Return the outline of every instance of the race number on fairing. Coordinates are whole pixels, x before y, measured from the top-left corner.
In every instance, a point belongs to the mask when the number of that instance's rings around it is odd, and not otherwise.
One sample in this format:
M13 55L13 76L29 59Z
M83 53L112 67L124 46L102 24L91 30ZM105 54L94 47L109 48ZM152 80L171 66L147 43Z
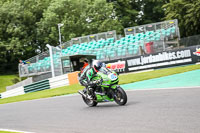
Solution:
M118 77L114 74L112 73L107 76L112 80L116 80L117 78Z

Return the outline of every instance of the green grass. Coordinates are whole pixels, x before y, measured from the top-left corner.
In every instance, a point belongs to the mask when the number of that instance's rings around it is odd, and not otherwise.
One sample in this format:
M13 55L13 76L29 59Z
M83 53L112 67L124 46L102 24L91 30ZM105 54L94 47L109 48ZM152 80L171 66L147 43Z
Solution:
M0 133L21 133L19 132L14 132L4 131L0 131Z
M200 65L190 65L186 66L178 67L171 68L161 69L153 71L146 72L140 73L135 73L123 74L119 76L119 80L120 80L119 84L125 84L140 81L155 78L157 78L174 74L181 73L198 69L200 69ZM44 98L57 96L70 94L75 93L79 90L83 89L83 86L78 85L80 84L77 84L73 85L61 87L54 89L46 90L37 92L29 93L24 95L18 96L2 99L0 99L0 104L10 103L20 101L21 101Z
M9 86L15 84L11 81L16 78L20 79L16 76L18 75L0 75L0 93L6 91L6 86Z
M83 89L83 86L81 86L78 84L73 84L75 85L66 86L53 89L46 90L30 93L26 93L28 94L12 97L7 98L3 99L0 99L0 104L10 103L20 101L30 100L44 98L57 96L70 94L77 93L78 90Z

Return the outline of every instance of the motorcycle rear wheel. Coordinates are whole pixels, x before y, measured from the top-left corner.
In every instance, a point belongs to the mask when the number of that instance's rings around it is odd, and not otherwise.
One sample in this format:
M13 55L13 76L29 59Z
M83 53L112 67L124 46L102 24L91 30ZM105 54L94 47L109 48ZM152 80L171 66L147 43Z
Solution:
M87 97L82 96L83 100L89 107L93 107L97 105L98 103L96 101L85 98ZM96 99L95 98L95 100L96 100Z
M126 93L121 87L117 87L115 91L114 90L115 94L114 98L115 102L119 105L125 105L127 102L127 97Z

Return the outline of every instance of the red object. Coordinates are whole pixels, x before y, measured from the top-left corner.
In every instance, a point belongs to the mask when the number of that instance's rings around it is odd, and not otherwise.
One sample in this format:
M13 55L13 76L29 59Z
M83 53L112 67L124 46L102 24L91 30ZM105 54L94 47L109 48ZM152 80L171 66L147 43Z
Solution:
M146 43L145 47L146 45L146 53L149 54L150 54L154 52L153 47L153 42L148 42L150 43Z
M84 63L83 70L86 66L90 65L88 63Z
M83 72L84 68L88 66L89 64L84 62L84 64L82 68L81 69L81 74Z
M98 72L95 67L93 67L96 72Z

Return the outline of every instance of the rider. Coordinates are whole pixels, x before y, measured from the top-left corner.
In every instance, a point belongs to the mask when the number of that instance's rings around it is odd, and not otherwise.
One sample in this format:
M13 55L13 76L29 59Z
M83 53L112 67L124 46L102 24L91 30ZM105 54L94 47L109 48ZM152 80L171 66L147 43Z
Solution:
M95 75L99 71L103 64L98 60L93 60L92 65L91 63L90 67L86 68L86 70L84 70L79 79L79 81L81 84L82 85L86 87L86 90L83 91L88 91L88 95L86 96L90 99L93 99L94 89L96 85L97 84L101 82L100 80L92 81L92 79Z

